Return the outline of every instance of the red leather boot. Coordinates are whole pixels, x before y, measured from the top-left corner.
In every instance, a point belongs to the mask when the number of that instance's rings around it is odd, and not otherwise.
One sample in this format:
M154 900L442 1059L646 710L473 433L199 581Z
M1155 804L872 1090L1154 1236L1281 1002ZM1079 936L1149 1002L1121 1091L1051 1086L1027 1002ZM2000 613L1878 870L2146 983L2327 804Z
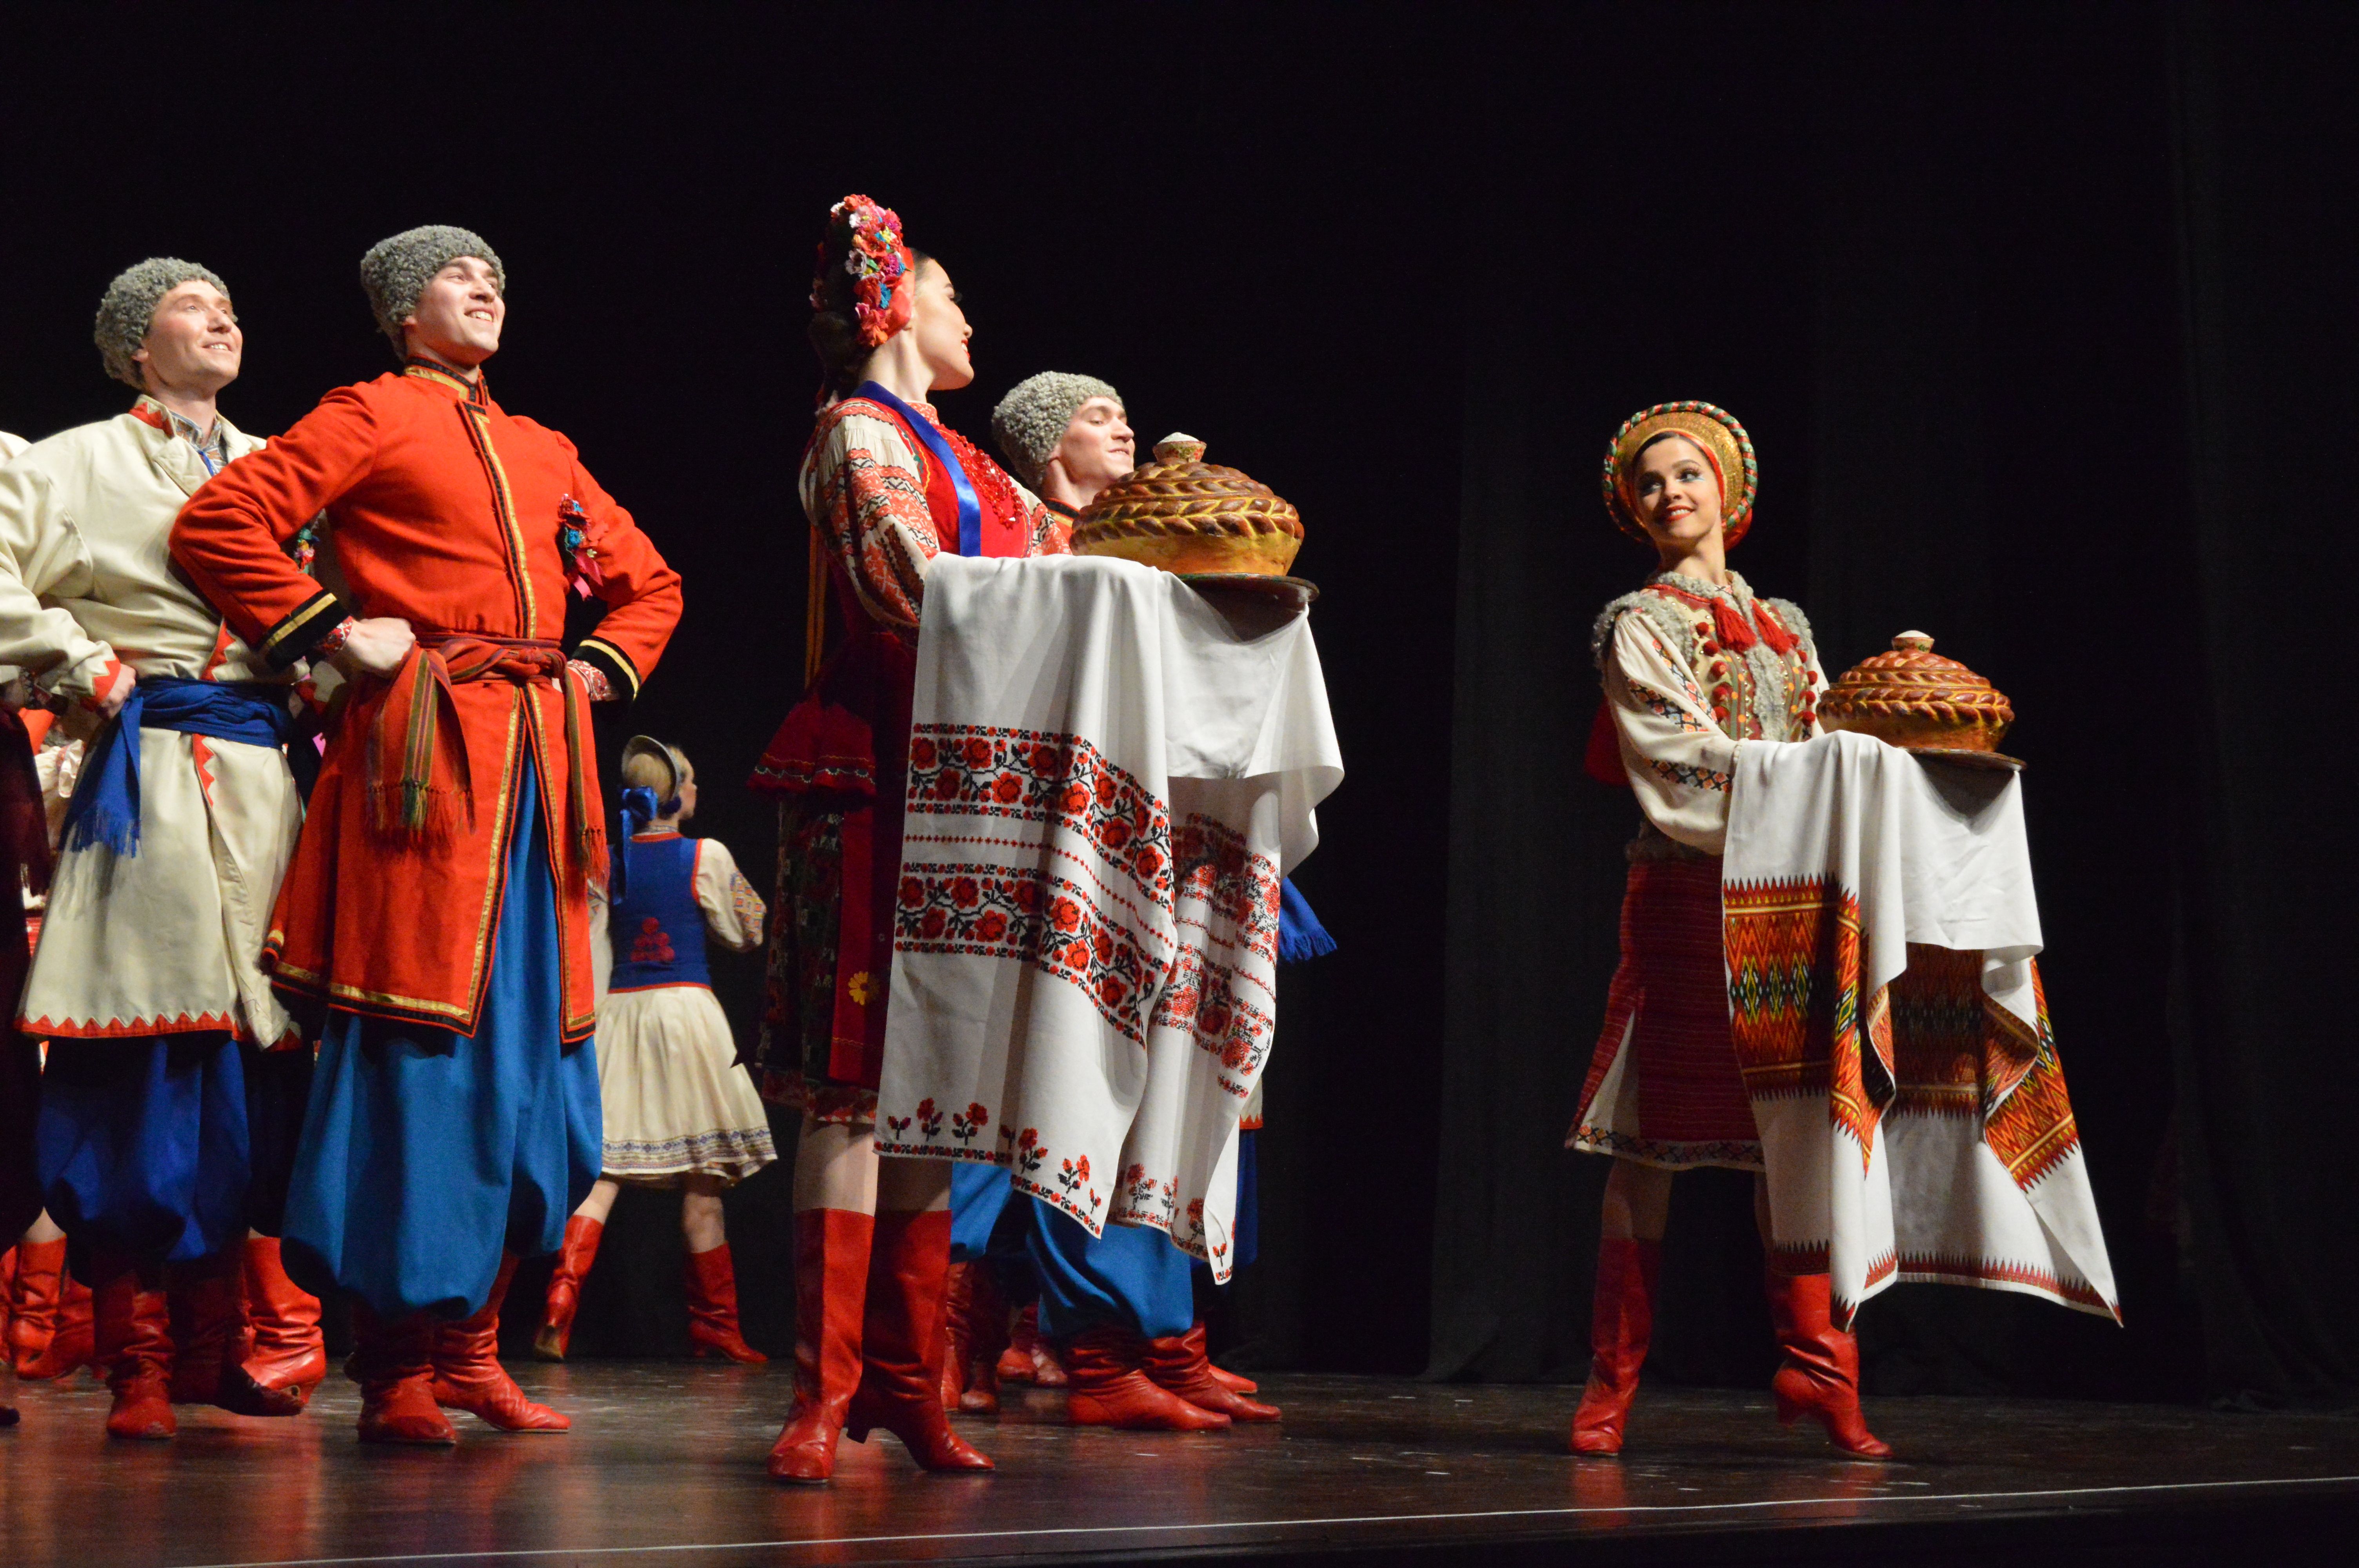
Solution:
M361 1385L363 1404L358 1422L359 1440L364 1443L423 1445L456 1444L457 1432L439 1410L433 1390L435 1324L426 1314L415 1314L387 1325L364 1303L354 1301L353 1311L355 1347L346 1365L346 1373Z
M1147 1343L1133 1329L1103 1324L1064 1340L1059 1348L1070 1380L1067 1391L1068 1420L1074 1425L1100 1425L1136 1430L1201 1431L1225 1429L1232 1423L1230 1415L1201 1408L1155 1384L1141 1368Z
M1223 1414L1236 1422L1274 1422L1282 1419L1279 1408L1253 1400L1225 1386L1215 1375L1207 1355L1205 1329L1200 1321L1180 1335L1146 1341L1140 1367L1152 1383L1200 1409Z
M1225 1388L1235 1393L1252 1396L1259 1391L1256 1380L1208 1362L1211 1375ZM1205 1326L1201 1317L1192 1324L1190 1333L1198 1336L1201 1344L1205 1334Z
M105 1426L110 1437L158 1441L173 1437L178 1428L168 1395L174 1357L164 1291L142 1281L138 1269L124 1258L94 1259L92 1266L102 1281L93 1292L95 1350L109 1368L108 1381L114 1400Z
M92 1353L92 1311L88 1292L66 1274L67 1241L61 1237L49 1241L18 1243L15 1305L8 1327L7 1354L18 1376L29 1379L61 1379L90 1360Z
M1650 1341L1652 1303L1659 1269L1660 1241L1608 1238L1600 1239L1594 1284L1592 1333L1593 1359L1589 1379L1571 1427L1570 1448L1574 1453L1604 1455L1618 1454L1623 1444L1625 1422Z
M1036 1380L1036 1352L1039 1347L1037 1322L1037 1302L1026 1305L1013 1321L1006 1348L1001 1353L995 1369L997 1379L1003 1383L1033 1384Z
M863 1373L863 1320L875 1229L874 1217L861 1212L808 1208L796 1213L796 1341L793 1409L766 1462L770 1476L784 1481L816 1484L831 1478L838 1438Z
M965 1319L968 1342L965 1354L968 1380L959 1398L959 1409L969 1413L994 1414L1000 1409L998 1368L1008 1343L1009 1308L988 1265L977 1262L971 1268L969 1300Z
M285 1272L279 1238L250 1235L244 1249L243 1267L248 1321L253 1332L244 1362L245 1372L260 1389L287 1391L304 1403L325 1377L327 1368L320 1300L300 1290Z
M714 1354L741 1364L765 1364L769 1357L751 1347L742 1336L731 1249L726 1243L706 1251L687 1253L684 1267L691 1355L699 1359Z
M208 1403L244 1416L277 1417L299 1415L306 1404L303 1396L288 1390L262 1389L245 1371L243 1363L246 1336L241 1249L168 1269L167 1292L175 1352L170 1386L171 1403Z
M860 1385L845 1414L845 1431L853 1442L864 1442L872 1429L881 1428L898 1436L917 1464L930 1471L989 1471L993 1462L953 1433L940 1402L942 1338L941 1323L952 1217L945 1208L916 1212L888 1211L876 1216L863 1324L863 1370Z
M576 1215L568 1220L546 1296L543 1320L534 1341L534 1354L542 1360L563 1362L569 1350L571 1332L578 1307L582 1282L592 1268L603 1237L603 1222Z
M500 1365L497 1354L499 1312L518 1259L506 1251L487 1301L475 1314L459 1323L440 1325L435 1330L432 1347L433 1397L440 1406L466 1410L499 1430L518 1433L555 1433L569 1430L571 1418L527 1399Z
M971 1262L952 1262L946 1275L940 1332L944 1341L940 1388L942 1406L946 1411L959 1410L969 1381L973 1345L973 1275L976 1266Z
M1854 1455L1881 1458L1893 1451L1866 1428L1858 1400L1858 1357L1856 1338L1832 1326L1830 1275L1784 1275L1771 1270L1764 1276L1776 1335L1786 1357L1771 1384L1781 1424L1791 1425L1806 1413L1820 1421L1835 1447Z

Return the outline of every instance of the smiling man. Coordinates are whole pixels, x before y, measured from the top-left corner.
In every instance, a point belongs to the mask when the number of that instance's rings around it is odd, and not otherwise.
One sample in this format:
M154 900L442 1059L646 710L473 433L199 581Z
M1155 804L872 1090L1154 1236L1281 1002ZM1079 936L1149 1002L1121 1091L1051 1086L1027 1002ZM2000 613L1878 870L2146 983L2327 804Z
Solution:
M287 1211L287 1258L298 1280L353 1293L364 1441L449 1444L456 1437L438 1400L510 1431L563 1430L567 1418L525 1400L496 1361L497 1313L517 1256L550 1253L603 1168L587 892L607 865L587 702L633 697L662 652L681 610L679 579L556 431L506 412L491 397L482 366L498 349L506 309L505 265L478 234L435 225L385 239L362 259L362 285L403 369L331 394L296 427L191 500L172 533L173 557L275 669L328 652L355 674L353 695L329 743L299 850L272 916L266 952L276 987L325 1027ZM322 513L351 605L296 568L287 549ZM560 642L571 588L605 603L605 620L569 657Z
M140 392L128 412L46 438L0 470L0 657L77 705L65 724L94 731L20 1011L25 1034L51 1042L36 1141L47 1209L82 1244L95 1300L97 1349L115 1395L107 1430L119 1437L170 1437L173 1402L207 1401L251 1414L294 1414L301 1392L257 1387L238 1365L240 1275L250 1225L277 1228L266 1196L283 1178L310 1061L304 1041L259 971L267 909L295 842L302 811L283 747L292 732L291 670L270 670L171 569L164 542L186 497L261 445L219 416L215 399L240 374L244 338L223 281L208 268L175 258L149 258L117 276L102 301L93 335L108 373ZM28 1244L23 1264L46 1271L63 1264L63 1240Z

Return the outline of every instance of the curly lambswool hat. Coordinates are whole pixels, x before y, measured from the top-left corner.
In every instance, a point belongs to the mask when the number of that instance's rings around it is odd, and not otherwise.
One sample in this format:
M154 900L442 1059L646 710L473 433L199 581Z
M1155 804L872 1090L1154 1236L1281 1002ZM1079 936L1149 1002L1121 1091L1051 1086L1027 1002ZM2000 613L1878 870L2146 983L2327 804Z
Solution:
M172 289L190 280L204 280L227 296L229 287L216 273L196 263L171 257L148 257L114 277L103 297L95 319L93 338L109 375L136 388L145 387L133 355L141 348L160 300Z
M448 263L461 256L474 256L487 263L503 295L506 287L504 265L482 237L471 231L451 225L425 225L383 239L367 251L360 265L360 278L381 330L385 331L398 354L405 349L402 323L412 312L427 283Z
M1111 384L1088 375L1046 371L1027 378L1008 392L995 409L991 421L995 440L1011 467L1025 484L1037 490L1041 483L1046 463L1062 440L1075 414L1092 397L1103 397L1121 405L1121 395Z

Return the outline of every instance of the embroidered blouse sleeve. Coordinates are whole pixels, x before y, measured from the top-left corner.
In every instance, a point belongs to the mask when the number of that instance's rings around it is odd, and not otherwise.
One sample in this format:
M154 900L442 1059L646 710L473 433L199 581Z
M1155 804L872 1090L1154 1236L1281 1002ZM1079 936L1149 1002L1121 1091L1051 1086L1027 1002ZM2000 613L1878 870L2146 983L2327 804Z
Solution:
M700 839L694 881L694 892L712 937L734 952L752 951L763 943L766 905L739 871L730 850L714 839Z
M1722 853L1726 830L1728 795L1737 744L1712 720L1695 679L1668 650L1642 615L1625 612L1616 620L1603 672L1605 697L1611 707L1625 769L1645 815L1667 836L1707 853Z
M832 557L849 578L864 608L876 620L914 630L919 622L926 565L940 547L924 491L924 462L896 425L855 411L837 416L806 461L802 478L802 502L812 526L820 531Z

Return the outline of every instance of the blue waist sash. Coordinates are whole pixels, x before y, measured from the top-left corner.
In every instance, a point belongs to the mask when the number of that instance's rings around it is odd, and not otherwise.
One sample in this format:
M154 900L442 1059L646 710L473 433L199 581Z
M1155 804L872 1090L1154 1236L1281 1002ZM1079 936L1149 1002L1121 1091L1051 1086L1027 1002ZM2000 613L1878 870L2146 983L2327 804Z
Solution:
M64 822L65 847L78 850L98 841L122 856L136 856L140 834L139 739L146 727L263 746L285 746L297 736L286 687L158 676L138 678L116 718L96 739Z
M853 395L876 401L897 413L911 432L945 470L957 499L958 523L955 553L971 557L982 555L980 503L973 484L946 438L929 419L886 389L874 382L864 382Z

